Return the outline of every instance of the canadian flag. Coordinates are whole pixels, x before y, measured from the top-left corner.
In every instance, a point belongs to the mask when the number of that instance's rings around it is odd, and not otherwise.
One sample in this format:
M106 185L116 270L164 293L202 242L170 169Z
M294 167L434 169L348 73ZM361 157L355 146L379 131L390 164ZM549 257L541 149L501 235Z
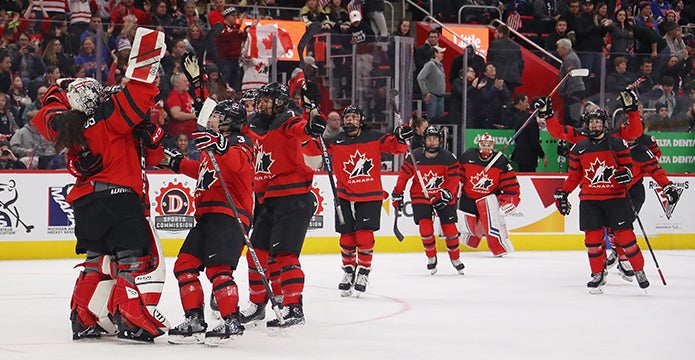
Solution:
M281 57L287 54L294 47L289 33L284 29L278 28L277 24L267 24L249 27L248 38L250 41L250 46L248 46L248 57L253 58L268 58L272 57L272 38L274 34L276 41L277 56Z

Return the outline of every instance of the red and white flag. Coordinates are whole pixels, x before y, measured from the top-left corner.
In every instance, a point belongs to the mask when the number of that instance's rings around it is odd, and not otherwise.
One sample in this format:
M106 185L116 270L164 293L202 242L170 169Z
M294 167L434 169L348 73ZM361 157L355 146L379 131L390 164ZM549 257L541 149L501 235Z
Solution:
M248 57L253 58L268 58L272 57L272 50L273 44L272 40L273 34L275 37L277 56L278 58L284 56L294 48L290 34L284 29L279 27L275 24L266 24L253 27L249 27L248 36L249 43L248 50Z

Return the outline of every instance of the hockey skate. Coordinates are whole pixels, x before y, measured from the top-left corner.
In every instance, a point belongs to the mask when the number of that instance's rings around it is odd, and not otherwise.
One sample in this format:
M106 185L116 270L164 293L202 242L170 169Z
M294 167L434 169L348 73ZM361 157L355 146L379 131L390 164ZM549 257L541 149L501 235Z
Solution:
M132 340L142 342L154 342L154 338L164 334L161 329L157 329L159 333L155 335L149 332L138 326L133 324L120 314L120 312L117 312L112 319L117 326L118 330L117 338L127 340Z
M633 277L635 277L635 273L632 268L629 262L629 261L624 260L622 261L618 261L618 264L617 268L618 272L622 279L626 281L631 282L633 281Z
M650 284L648 280L644 271L645 270L641 270L639 271L635 271L634 273L638 283L641 289L646 289Z
M610 249L606 251L608 252L605 263L605 268L608 269L612 268L617 263L618 257L617 253L614 249Z
M366 291L366 287L368 282L368 276L370 272L370 269L362 266L357 266L357 274L354 286L355 291L357 291L357 296L359 296Z
M437 273L437 256L428 258L427 268L430 272L431 275L433 275Z
M271 331L278 329L283 329L294 326L299 325L305 325L305 319L303 311L301 304L291 304L283 307L282 312L284 324L280 324L280 321L278 319L274 319L267 322L266 325Z
M214 319L220 320L221 318L219 310L219 308L217 305L216 300L214 296L214 292L212 292L210 296L210 307L212 311L212 315Z
M70 319L72 324L73 340L90 339L95 339L99 338L103 335L108 335L108 332L98 325L88 326L81 324L78 319L77 310L73 310Z
M205 340L207 326L202 315L202 311L188 311L185 318L184 322L168 330L168 342L172 344L196 344L203 343Z
M240 322L238 313L234 313L225 317L219 325L212 330L205 333L205 340L204 338L205 345L213 347L220 346L229 341L233 337L243 335L245 328Z
M240 311L239 316L239 320L241 324L249 326L257 326L261 321L265 319L265 311L267 300L259 304L251 302L248 305L245 309Z
M602 294L604 290L600 287L606 284L606 276L607 274L605 270L598 273L591 273L591 280L587 284L588 289L591 294Z
M464 271L465 266L460 259L454 259L456 260L451 260L451 262L454 267L460 275L464 275Z
M340 290L340 297L350 297L353 293L353 287L355 283L355 267L352 265L348 265L343 267L344 274L342 279L337 288Z

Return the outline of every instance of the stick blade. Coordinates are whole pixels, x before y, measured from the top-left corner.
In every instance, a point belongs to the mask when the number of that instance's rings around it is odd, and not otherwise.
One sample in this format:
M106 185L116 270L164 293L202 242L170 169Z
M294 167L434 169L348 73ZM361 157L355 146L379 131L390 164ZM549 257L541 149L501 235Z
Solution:
M570 71L570 76L575 77L585 77L589 75L589 70L584 68L579 68L581 69L574 69Z
M216 101L208 97L204 102L198 117L197 124L203 127L203 128L207 128L207 124L208 120L214 109L217 104Z
M400 212L396 211L394 222L393 229L394 234L398 241L401 242L404 240L404 236L403 235L398 228L397 223L399 215L399 213Z

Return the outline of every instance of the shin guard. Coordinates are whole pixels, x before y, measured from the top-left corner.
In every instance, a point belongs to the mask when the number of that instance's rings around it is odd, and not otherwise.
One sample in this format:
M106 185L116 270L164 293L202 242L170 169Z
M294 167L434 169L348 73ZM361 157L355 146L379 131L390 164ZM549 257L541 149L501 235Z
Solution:
M451 223L452 224L443 224L442 227L447 248L448 253L450 260L454 260L459 259L460 255L459 242L459 234L455 224Z
M217 265L206 268L206 274L212 284L212 292L220 312L220 316L224 319L229 315L237 311L239 299L238 292L238 288L234 280L231 268L229 265Z
M341 255L343 267L348 266L356 267L357 260L356 257L357 242L356 233L345 233L340 235L340 239Z
M300 264L297 254L285 253L276 254L276 259L281 269L281 284L283 292L283 305L299 304L304 287L305 276Z
M431 218L427 219L420 219L418 224L421 237L425 253L428 258L436 257L436 242L434 234L434 227L433 222Z
M634 271L639 271L643 270L644 266L644 259L640 249L637 243L635 235L632 229L624 229L615 231L616 240L617 246L623 250L632 267Z
M356 235L358 251L357 258L357 265L370 269L372 261L374 247L375 243L374 234L373 230L356 230Z
M603 230L585 230L585 245L587 249L587 253L592 274L600 273L604 271L606 257L604 245L604 234Z
M185 312L194 309L199 309L203 307L204 299L204 295L201 284L199 280L199 271L203 264L201 260L194 256L186 253L180 253L176 261L174 267L174 274L178 282L180 299Z

